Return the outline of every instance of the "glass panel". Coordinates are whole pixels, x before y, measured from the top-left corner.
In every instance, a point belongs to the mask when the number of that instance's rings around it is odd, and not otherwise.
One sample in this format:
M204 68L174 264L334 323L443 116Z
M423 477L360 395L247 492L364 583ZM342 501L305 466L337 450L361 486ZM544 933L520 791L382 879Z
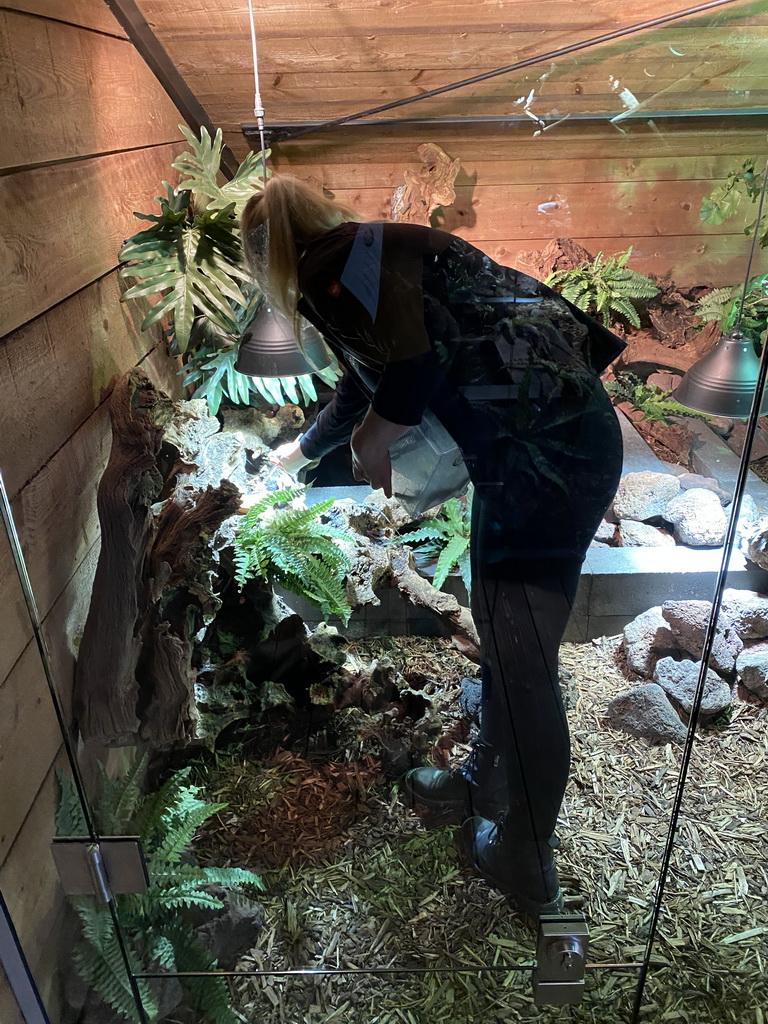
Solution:
M762 939L759 866L743 864L744 851L760 840L753 818L765 812L742 759L740 792L727 766L761 743L761 712L744 703L731 726L735 751L722 761L716 730L697 741L658 934L649 931L684 749L682 721L671 706L657 746L616 726L627 708L608 703L651 681L653 667L622 630L667 600L712 600L722 553L716 542L690 543L659 507L600 521L618 481L617 422L595 375L609 362L611 341L534 281L562 271L549 282L629 342L608 383L622 414L623 476L651 469L675 482L688 469L733 490L724 455L687 436L665 397L720 327L699 331L693 304L712 286L733 288L743 279L750 243L735 220L700 214L705 198L749 157L764 126L765 80L756 53L766 27L763 5L740 4L564 55L397 111L425 123L348 127L273 146L273 169L314 176L366 220L388 218L407 163L443 232L415 262L410 235L349 232L372 254L315 293L326 314L304 308L349 366L390 345L388 365L411 359L412 374L377 392L377 410L390 423L410 426L425 396L462 451L476 488L473 524L466 500L423 526L465 572L470 531L474 548L474 615L485 664L485 704L466 586L455 572L444 583L460 604L451 608L422 582L443 566L412 537L420 578L401 557L384 573L400 521L374 506L324 510L325 524L356 534L380 569L359 571L368 602L345 624L338 589L300 556L311 548L285 498L250 516L251 550L231 551L241 492L261 497L289 483L264 453L294 439L332 393L302 402L308 412L271 415L289 394L267 383L256 403L257 442L240 412L206 420L203 409L172 414L164 397L133 380L131 421L115 422L116 448L139 425L165 435L129 494L104 513L102 562L77 682L82 774L93 803L94 834L140 835L149 863L150 892L117 896L116 908L149 1021L169 1014L230 1021L229 1004L248 1019L331 1020L376 1013L378 1022L423 1020L425 1012L529 1020L633 1020L640 964L658 965L644 993L646 1011L685 1020L683 956L696 942L700 986L724 1013L743 944ZM558 910L558 875L566 912L585 912L591 932L583 1007L566 1011L531 1004L535 932L502 896L500 888ZM477 737L476 762L492 781L448 801L453 818L482 811L460 858L453 824L418 818L401 786L407 768L463 766ZM338 448L303 477L316 482L307 504L327 498L361 500L348 449ZM461 162L453 201L431 187L440 157L429 151L419 169L414 152L425 141ZM369 316L354 346L329 309L345 288ZM30 774L18 786L48 787L32 809L50 826L33 832L47 846L57 793L53 779ZM78 634L65 607L50 622L50 644ZM106 909L101 918L113 975L120 970L116 934ZM68 650L55 674L67 711L73 654ZM721 931L706 931L692 905L718 908ZM399 292L379 270L416 269ZM568 790L560 807L567 766L567 720L573 745ZM347 568L326 539L318 547L336 568ZM739 1009L762 1004L742 987ZM748 965L761 968L763 951L753 944ZM285 972L320 969L337 974L298 977ZM104 997L105 980L80 968ZM573 43L563 32L551 35L551 47ZM132 1015L123 979L120 1008ZM240 586L249 554L252 580ZM433 389L437 364L445 387ZM711 806L724 813L713 829Z

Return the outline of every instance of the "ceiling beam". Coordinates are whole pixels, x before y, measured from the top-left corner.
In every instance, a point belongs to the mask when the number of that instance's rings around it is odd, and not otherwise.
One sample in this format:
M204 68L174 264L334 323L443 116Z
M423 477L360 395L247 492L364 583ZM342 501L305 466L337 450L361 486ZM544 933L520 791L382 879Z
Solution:
M202 128L207 128L212 137L217 130L206 111L186 82L146 20L134 0L105 0L108 6L187 123L199 135ZM223 146L221 160L221 170L230 180L236 172L239 164L231 149Z

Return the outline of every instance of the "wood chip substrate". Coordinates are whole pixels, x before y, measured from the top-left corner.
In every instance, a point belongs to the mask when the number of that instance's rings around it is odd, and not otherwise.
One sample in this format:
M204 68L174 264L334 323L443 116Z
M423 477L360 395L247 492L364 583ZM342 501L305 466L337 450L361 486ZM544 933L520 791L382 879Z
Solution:
M316 737L301 751L281 752L267 764L222 759L208 786L212 796L229 803L199 840L196 853L202 862L247 866L263 875L266 926L238 967L242 972L304 970L350 973L238 978L232 982L233 1005L247 1024L416 1024L561 1020L597 1024L630 1024L642 961L651 963L638 1020L652 1024L768 1024L768 917L766 859L768 715L759 705L737 702L730 722L700 733L694 744L655 943L648 949L649 922L682 761L682 748L656 747L608 728L603 717L608 701L628 686L618 638L603 638L586 645L564 645L561 662L567 671L573 748L572 776L558 829L562 845L557 857L568 910L584 911L590 924L590 942L584 998L580 1007L535 1007L531 987L536 937L499 894L461 868L450 828L427 831L400 797L398 785L384 779L374 748L362 744L355 750L321 751ZM356 643L357 652L371 658L385 652L402 672L423 672L448 733L459 736L456 699L461 677L474 669L444 640L406 637ZM451 762L460 763L467 747L454 746Z

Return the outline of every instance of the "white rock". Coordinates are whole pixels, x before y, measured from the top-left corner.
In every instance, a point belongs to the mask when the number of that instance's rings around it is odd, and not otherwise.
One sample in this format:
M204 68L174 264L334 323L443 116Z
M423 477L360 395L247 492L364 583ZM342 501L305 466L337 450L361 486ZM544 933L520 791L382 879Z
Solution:
M740 654L736 663L737 672L742 682L746 688L763 700L768 700L768 643L758 643L745 648Z
M603 544L613 545L616 531L616 525L603 519L597 529L594 536L594 540Z
M768 596L751 591L728 588L723 592L722 607L722 616L730 622L738 635L743 640L762 639L768 637Z
M664 513L664 518L674 526L674 534L677 542L694 547L715 547L723 544L727 527L727 518L719 499L713 491L702 488L693 488L684 492L670 501Z
M618 527L618 546L627 547L654 547L675 546L675 539L668 533L648 524L631 520L622 520Z
M613 512L618 520L627 519L638 521L643 521L662 515L668 504L680 491L680 485L677 477L671 474L648 471L627 474L620 482L613 503Z

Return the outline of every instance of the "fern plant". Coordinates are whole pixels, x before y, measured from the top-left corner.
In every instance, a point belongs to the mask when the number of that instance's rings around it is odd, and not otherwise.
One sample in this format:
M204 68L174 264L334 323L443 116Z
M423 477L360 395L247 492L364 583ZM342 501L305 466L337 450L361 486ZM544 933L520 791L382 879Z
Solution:
M470 485L465 501L453 497L444 503L438 515L415 529L401 533L399 539L410 545L418 545L420 552L430 558L437 557L433 581L435 587L441 588L450 572L457 567L468 592L471 588L470 552L471 520L473 489Z
M723 334L728 334L737 326L758 348L768 328L768 274L763 274L751 279L748 284L742 309L741 301L744 290L743 285L714 289L706 295L696 304L694 311L703 324L716 319Z
M702 199L700 210L700 221L713 225L720 225L740 212L747 200L754 205L758 201L768 169L768 163L759 173L756 169L756 158L746 158L738 171L730 172L724 182L716 187ZM743 228L747 237L757 230L759 244L763 247L768 247L768 212L761 217L759 223L757 219Z
M270 172L262 166L262 154L248 153L230 182L218 185L223 139L220 129L213 139L204 127L198 139L186 126L179 126L191 147L171 164L181 177L176 187L164 181L165 195L156 197L160 214L133 214L153 225L127 239L120 250L121 277L137 280L122 295L123 302L159 294L160 299L145 316L141 326L146 330L165 317L170 325L165 333L172 353L186 355L186 382L198 385L193 397L205 397L214 415L224 399L233 404L250 404L255 396L278 404L314 393L311 378L248 378L234 370L237 348L259 308L262 298L244 267L239 222L245 204L253 193L263 188ZM336 364L317 374L332 386L341 374Z
M322 610L324 615L339 615L347 624L351 611L344 584L345 578L351 567L350 559L335 541L350 540L349 536L320 521L322 516L329 511L335 499L328 499L309 507L276 507L301 499L307 488L288 488L269 493L246 513L235 537L235 555L236 579L241 588L249 578L259 577L271 583L278 583Z
M655 386L644 383L641 379L630 373L616 374L615 380L604 382L604 386L610 396L618 401L627 401L644 414L641 421L656 421L670 426L670 416L680 416L708 420L708 416L685 407L671 397L671 392L666 392Z
M199 787L189 782L190 768L173 773L156 792L143 796L140 786L147 766L147 758L135 758L124 776L111 780L102 765L93 809L102 834L139 834L147 861L150 883L148 893L115 896L116 913L133 971L209 971L217 967L209 952L196 941L189 926L178 919L178 911L183 907L220 908L225 904L208 889L213 885L235 890L245 886L263 888L260 878L251 872L238 868L201 867L181 861L199 827L226 804L210 803L201 798ZM86 896L70 898L80 922L82 936L72 955L79 974L123 1020L140 1021L111 914L104 904ZM230 1008L228 988L222 978L179 979L205 1024L235 1024L239 1019ZM74 785L67 775L59 773L61 796L56 818L58 835L87 835L86 824ZM145 1014L154 1023L160 1013L155 993L145 980L137 979Z
M659 289L652 280L641 273L626 266L632 252L632 245L627 250L607 257L600 251L592 260L588 260L571 269L554 272L545 280L548 285L558 286L563 296L584 311L592 312L601 317L604 324L609 325L612 314L620 316L636 327L640 328L640 319L632 300L651 298L659 293Z

